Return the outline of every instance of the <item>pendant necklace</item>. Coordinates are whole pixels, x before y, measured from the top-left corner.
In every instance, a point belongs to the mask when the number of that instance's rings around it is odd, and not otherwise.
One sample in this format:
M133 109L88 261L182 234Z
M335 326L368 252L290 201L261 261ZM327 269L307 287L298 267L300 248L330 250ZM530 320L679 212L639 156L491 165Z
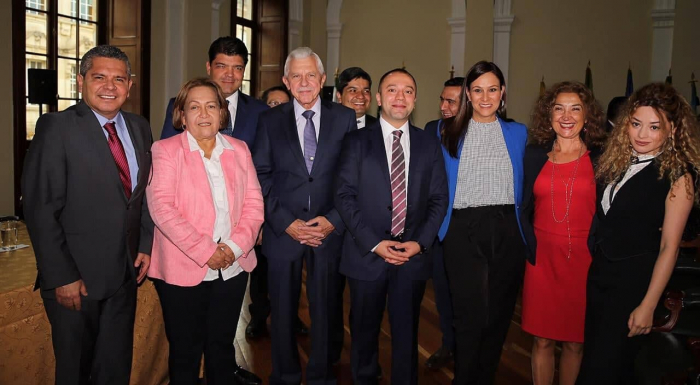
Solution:
M568 249L567 260L570 259L572 248L569 211L572 201L573 189L579 165L584 149L583 143L581 143L578 157L577 157L573 172L566 181L562 181L565 187L564 200L565 198L565 213L563 218L559 219L558 220L555 212L554 195L554 178L556 166L556 153L555 149L558 142L555 140L552 147L552 169L550 181L550 192L552 216L555 223L562 223L566 222L568 241Z

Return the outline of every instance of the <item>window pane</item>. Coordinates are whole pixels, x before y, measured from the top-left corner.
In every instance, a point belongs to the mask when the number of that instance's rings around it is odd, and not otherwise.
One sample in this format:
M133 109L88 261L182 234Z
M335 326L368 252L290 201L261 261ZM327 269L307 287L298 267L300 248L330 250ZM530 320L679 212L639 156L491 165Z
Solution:
M32 140L35 134L35 128L36 122L39 117L39 105L35 104L29 104L28 99L24 99L26 100L26 140ZM48 105L42 105L42 113L48 113Z
M47 14L45 13L33 12L27 11L26 18L26 50L30 52L41 53L47 53Z
M252 20L252 0L242 0L243 6L243 15L242 17L249 20Z
M80 5L78 17L83 20L93 21L97 21L97 11L96 0L80 0Z
M76 20L63 17L58 17L58 34L57 38L58 42L58 55L69 57L77 57L76 42L76 31L77 25Z
M60 15L71 16L75 17L75 13L77 8L76 0L58 0L58 12Z
M43 69L47 69L47 57L45 56L27 54L25 57L26 58L25 63L25 71L31 68ZM25 95L28 95L28 72L25 72Z
M250 92L250 81L248 80L243 80L241 88L242 88L242 92L247 95L251 95Z
M71 106L76 104L76 100L68 99L61 99L59 100L58 101L58 111L62 111L66 109Z
M80 41L79 48L79 57L81 57L90 49L97 45L97 24L89 23L85 23L81 22L80 26L79 37Z
M243 1L245 0L236 0L237 5L236 6L236 16L238 17L242 17L243 15Z
M25 3L27 8L42 10L46 11L46 1L44 0L26 0ZM27 11L27 13L29 13L33 11ZM36 12L32 12L34 13L36 13Z
M251 62L252 58L251 55L248 55L248 65L246 65L244 73L244 79L249 80L250 80L251 76L250 74L251 68Z
M253 48L252 43L252 29L248 27L245 27L241 25L236 25L236 37L237 37L242 40L251 53Z
M76 60L64 59L59 58L57 71L58 79L58 94L60 98L71 98L78 99L78 92L77 77L78 69Z

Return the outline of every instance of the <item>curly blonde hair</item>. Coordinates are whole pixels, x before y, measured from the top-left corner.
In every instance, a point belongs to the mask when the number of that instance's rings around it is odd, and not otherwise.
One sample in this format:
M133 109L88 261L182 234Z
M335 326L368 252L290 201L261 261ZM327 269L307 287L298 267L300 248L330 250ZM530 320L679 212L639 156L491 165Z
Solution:
M550 145L556 138L556 134L552 127L552 112L558 95L564 93L572 93L577 94L583 105L586 123L584 128L579 135L587 147L600 147L604 143L606 138L605 125L605 118L602 109L589 89L584 85L578 82L573 82L565 81L553 85L538 99L533 110L532 118L528 133L528 139L530 143L535 143L544 146Z
M622 108L598 164L597 177L605 183L612 183L623 176L631 164L633 150L630 138L628 133L631 119L638 107L651 107L660 118L661 129L670 134L662 146L662 153L658 155L657 159L660 165L659 180L666 176L671 184L690 171L695 175L700 167L700 129L699 124L688 103L672 86L661 83L651 83L634 92ZM686 183L686 191L689 198L693 196L692 189L693 178L687 178ZM699 203L699 192L697 187L694 192L694 202Z

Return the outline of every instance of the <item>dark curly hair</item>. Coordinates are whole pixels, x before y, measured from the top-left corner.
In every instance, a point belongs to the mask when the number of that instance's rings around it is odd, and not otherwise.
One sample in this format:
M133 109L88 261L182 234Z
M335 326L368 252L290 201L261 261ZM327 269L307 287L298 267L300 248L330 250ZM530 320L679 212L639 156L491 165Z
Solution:
M700 168L700 126L689 104L672 86L662 83L651 83L634 92L622 108L615 123L613 131L605 146L606 150L601 156L596 172L598 177L605 183L611 183L624 175L631 163L633 149L629 135L629 128L632 117L639 107L651 107L659 117L661 129L669 134L662 148L662 152L657 158L660 163L660 179L667 175L670 185L690 171L695 176ZM700 192L697 188L692 194L692 178L686 178L686 191L689 197L694 195L697 204Z
M543 146L551 146L552 142L556 139L556 134L552 127L551 115L558 95L562 93L572 93L577 94L583 105L585 117L585 124L584 129L580 131L580 136L587 147L599 147L603 145L606 139L605 122L605 116L601 107L590 90L585 86L578 82L565 81L553 85L538 99L533 110L531 122L528 132L528 138L529 142Z

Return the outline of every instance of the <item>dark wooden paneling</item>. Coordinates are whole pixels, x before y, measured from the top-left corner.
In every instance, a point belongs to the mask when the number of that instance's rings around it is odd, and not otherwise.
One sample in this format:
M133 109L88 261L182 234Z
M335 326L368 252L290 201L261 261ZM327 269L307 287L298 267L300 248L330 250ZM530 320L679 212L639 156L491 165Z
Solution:
M287 26L288 2L285 0L259 0L258 5L258 22L259 34L256 62L257 64L256 73L257 83L255 89L254 95L260 95L265 89L282 84L283 66L286 58L287 46Z

